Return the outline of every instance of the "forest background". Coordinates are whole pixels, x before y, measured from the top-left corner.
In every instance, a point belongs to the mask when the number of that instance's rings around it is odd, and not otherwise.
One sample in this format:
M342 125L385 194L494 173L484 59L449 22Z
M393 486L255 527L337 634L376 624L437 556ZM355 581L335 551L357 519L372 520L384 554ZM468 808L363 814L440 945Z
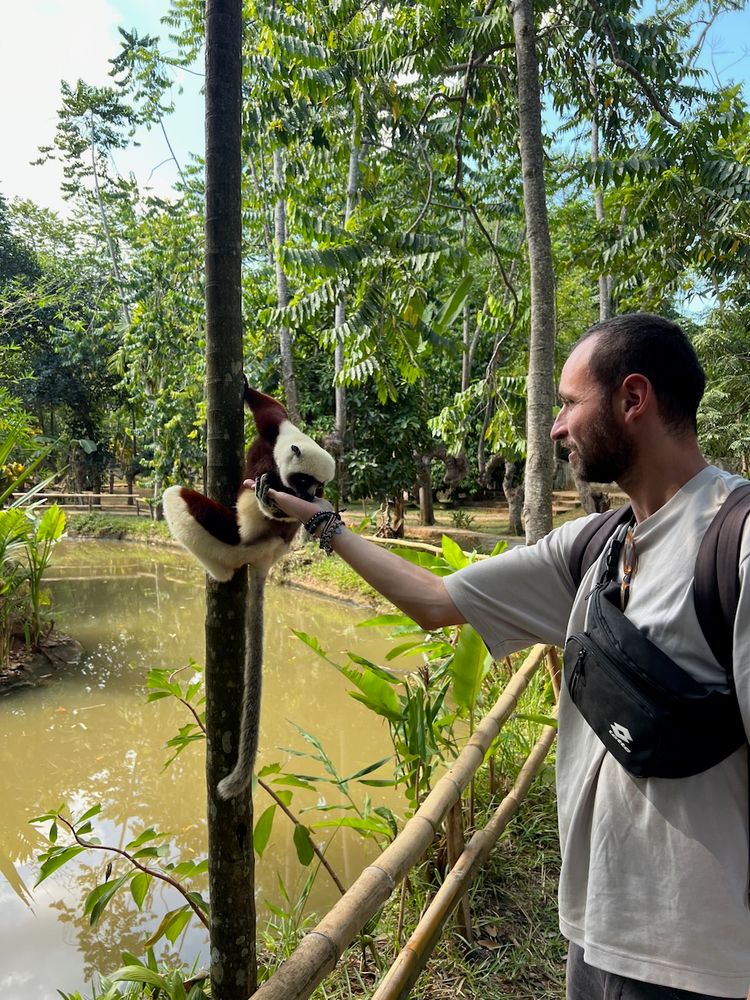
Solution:
M510 8L489 0L483 4L436 2L392 5L349 2L246 6L243 167L245 366L250 383L284 395L291 412L335 451L347 472L338 489L351 497L381 497L447 477L470 494L517 487L536 420L527 422L531 317L529 244L519 152L518 72ZM108 470L147 480L155 499L170 482L201 481L204 454L203 169L201 154L202 4L174 0L159 11L128 3L106 81L68 76L59 87L57 121L41 125L34 141L46 166L28 167L29 186L54 163L61 172L64 206L0 186L0 402L3 422L26 426L28 450L36 433L55 441L54 464L67 470L69 488L101 490ZM580 3L536 7L539 86L543 109L541 142L554 279L554 312L545 332L558 368L572 340L601 315L648 308L684 319L711 378L700 427L708 455L747 473L750 460L747 419L748 121L736 27L747 19L740 3ZM101 59L108 30L99 4L89 3L65 27ZM27 136L35 102L17 81L3 113ZM33 46L9 30L2 44L16 55L4 65L34 65Z

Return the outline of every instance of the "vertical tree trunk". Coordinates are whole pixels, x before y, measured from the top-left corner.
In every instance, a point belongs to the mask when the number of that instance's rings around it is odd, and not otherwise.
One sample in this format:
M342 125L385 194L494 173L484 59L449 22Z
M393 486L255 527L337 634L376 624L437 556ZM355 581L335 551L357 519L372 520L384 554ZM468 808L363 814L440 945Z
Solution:
M344 350L343 339L337 340L334 359L335 375L335 426L337 481L337 491L339 502L343 502L346 488L345 477L345 438L347 426L346 395L346 388L338 382L344 365ZM353 108L354 122L352 130L348 171L344 223L346 228L355 210L358 195L360 148L360 126L356 108ZM339 288L335 311L335 326L337 330L344 325L346 318L346 302L344 288Z
M506 460L504 464L503 491L508 505L509 519L509 534L518 536L523 534L523 524L522 513L524 501L523 463Z
M207 444L207 493L228 506L233 506L241 477L243 442L242 321L241 310L241 72L242 0L206 0L206 340ZM252 805L249 794L225 801L218 797L217 785L232 769L239 731L245 643L244 624L248 598L247 573L241 570L226 584L207 579L205 680L207 747L206 758L209 864L211 987L213 1000L234 1000L250 996L256 989L254 878Z
M432 489L432 475L431 471L434 454L414 452L417 471L417 477L416 481L419 507L419 525L424 526L432 526L435 522Z
M518 75L518 113L527 245L529 253L531 306L528 383L527 429L527 456L524 511L527 543L532 544L552 528L551 500L552 496L553 450L549 434L551 428L554 393L555 289L543 167L543 143L539 75L532 0L513 0L511 5Z
M603 321L610 318L612 313L612 279L610 275L600 274L598 279L599 289L599 319ZM593 164L597 164L599 157L599 133L598 124L594 115L591 126L591 160ZM595 187L594 192L595 216L598 223L603 224L605 220L605 214L603 192L602 187ZM593 99L592 105L596 106L597 93L596 88L596 56L592 52L591 65L590 87Z
M110 229L99 182L96 158L97 150L92 113L91 120L91 151L92 169L96 199L103 227L114 278L118 288L120 299L120 306L123 318L127 326L130 326L131 318L124 287L124 282L119 268L118 257Z
M282 150L276 147L273 154L274 185L276 189L275 214L275 260L278 308L286 308L289 303L288 283L281 256L281 249L286 242L287 235L286 218L286 200L282 192L285 184L285 175ZM283 325L279 331L282 378L284 388L286 407L293 424L300 424L298 400L294 370L291 330Z

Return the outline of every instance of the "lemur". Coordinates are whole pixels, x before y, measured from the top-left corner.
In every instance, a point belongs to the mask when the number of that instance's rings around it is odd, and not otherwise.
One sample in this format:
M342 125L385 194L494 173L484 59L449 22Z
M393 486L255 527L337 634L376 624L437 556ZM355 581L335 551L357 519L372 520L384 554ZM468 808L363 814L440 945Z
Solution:
M291 423L286 410L280 402L245 385L244 401L253 414L258 435L247 450L243 480L255 480L255 491L243 485L238 492L236 507L232 510L189 488L178 486L168 487L163 496L163 509L172 535L191 552L213 578L222 582L228 581L240 566L251 564L255 569L252 580L253 598L247 620L244 690L237 762L233 771L219 783L218 790L222 798L228 799L241 793L250 784L257 747L257 727L260 705L260 684L262 660L262 597L265 578L270 568L288 549L300 526L298 521L285 515L268 497L268 489L291 493L308 500L322 496L323 486L335 476L335 460L308 436Z

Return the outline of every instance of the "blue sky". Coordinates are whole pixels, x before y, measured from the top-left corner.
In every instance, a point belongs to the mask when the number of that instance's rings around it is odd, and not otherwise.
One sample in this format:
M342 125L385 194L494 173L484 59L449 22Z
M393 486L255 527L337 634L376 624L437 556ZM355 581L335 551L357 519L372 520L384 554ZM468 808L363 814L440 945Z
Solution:
M20 0L6 5L0 35L0 151L0 192L7 197L27 197L55 209L64 206L58 191L62 173L57 165L30 166L39 145L50 143L54 135L61 78L74 85L78 77L99 86L110 82L108 61L119 49L118 27L137 28L140 34L160 32L159 19L168 7L167 0ZM713 27L701 62L725 82L732 79L744 81L746 88L750 86L750 10L723 15ZM167 123L170 139L180 160L203 151L203 111L199 77L183 73L175 81L175 87L182 85L185 92L175 96L176 113ZM141 148L117 153L116 166L124 175L133 172L141 184L149 184L158 194L167 194L177 174L173 164L161 162L169 155L162 135L156 131L140 136Z

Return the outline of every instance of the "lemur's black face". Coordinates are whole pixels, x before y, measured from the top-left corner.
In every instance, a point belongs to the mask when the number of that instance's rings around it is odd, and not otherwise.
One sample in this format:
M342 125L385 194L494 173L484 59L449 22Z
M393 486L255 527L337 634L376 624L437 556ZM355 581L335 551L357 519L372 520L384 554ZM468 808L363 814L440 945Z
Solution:
M301 498L312 501L323 494L323 484L309 474L301 473L293 473L288 476L289 483L293 491Z

